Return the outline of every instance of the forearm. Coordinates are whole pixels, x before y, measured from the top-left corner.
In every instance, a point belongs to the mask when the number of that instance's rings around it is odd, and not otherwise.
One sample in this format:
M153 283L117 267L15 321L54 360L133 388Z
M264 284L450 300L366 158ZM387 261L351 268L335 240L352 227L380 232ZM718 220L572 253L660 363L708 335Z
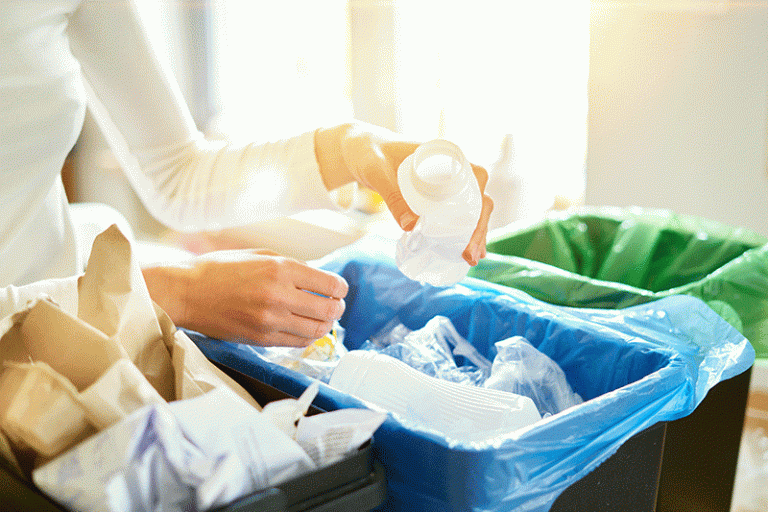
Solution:
M68 28L71 50L80 63L90 108L134 189L153 216L166 225L180 231L214 230L240 226L296 213L308 209L333 208L333 203L318 171L313 132L279 141L262 142L239 146L206 140L197 130L179 89L167 66L159 60L144 29L134 0L115 2L99 0L84 0L70 20Z

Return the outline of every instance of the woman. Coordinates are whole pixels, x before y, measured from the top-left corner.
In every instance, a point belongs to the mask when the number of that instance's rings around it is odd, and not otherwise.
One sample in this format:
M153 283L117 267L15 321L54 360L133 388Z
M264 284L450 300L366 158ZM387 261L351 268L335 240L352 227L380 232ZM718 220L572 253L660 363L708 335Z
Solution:
M316 208L335 207L328 192L355 181L379 192L402 229L412 229L417 219L405 203L397 187L396 168L418 145L398 140L392 132L356 123L324 128L282 141L236 147L206 140L196 129L173 78L155 57L132 0L5 0L0 3L0 175L3 179L0 224L0 314L4 317L41 292L47 292L66 309L76 302L76 274L83 267L73 224L59 175L64 159L78 138L87 101L133 186L148 210L164 224L181 231L210 230L236 226ZM264 250L214 253L181 266L159 266L143 270L151 296L176 323L218 338L255 340L264 344L305 345L325 333L343 312L347 285L340 277ZM484 195L482 217L463 255L471 265L483 256L492 201ZM482 191L488 176L481 167L473 167Z

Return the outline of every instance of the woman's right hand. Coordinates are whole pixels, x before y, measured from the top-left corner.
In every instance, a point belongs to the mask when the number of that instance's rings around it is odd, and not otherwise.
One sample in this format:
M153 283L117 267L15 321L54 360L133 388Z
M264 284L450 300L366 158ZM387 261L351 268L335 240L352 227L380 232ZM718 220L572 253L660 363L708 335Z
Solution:
M165 310L176 324L215 338L261 345L306 346L330 331L334 322L343 315L348 286L345 280L336 274L310 267L305 263L263 249L217 251L199 256L182 266L160 266L142 269L152 299Z

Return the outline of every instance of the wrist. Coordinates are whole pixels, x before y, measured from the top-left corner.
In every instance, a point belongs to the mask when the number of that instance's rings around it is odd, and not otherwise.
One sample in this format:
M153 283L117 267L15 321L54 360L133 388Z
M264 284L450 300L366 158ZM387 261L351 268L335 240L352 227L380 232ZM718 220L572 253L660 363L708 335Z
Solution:
M176 325L187 326L189 322L190 310L190 293L194 270L190 267L172 266L155 266L141 269L151 298L156 303L164 310Z
M356 128L355 123L346 123L329 128L320 128L315 133L315 151L320 173L327 190L331 191L355 181L355 178L344 157L343 142Z

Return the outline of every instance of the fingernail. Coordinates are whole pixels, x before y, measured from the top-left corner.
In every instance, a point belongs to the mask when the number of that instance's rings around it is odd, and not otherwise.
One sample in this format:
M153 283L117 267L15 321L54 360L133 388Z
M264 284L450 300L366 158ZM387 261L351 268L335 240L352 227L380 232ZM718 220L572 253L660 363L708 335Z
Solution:
M402 228L407 231L411 230L414 226L418 218L416 215L409 211L407 211L403 214L402 214L399 220L399 223Z
M338 312L339 310L336 320L342 319L341 318L345 312L346 304L344 300L345 299L340 299L338 307Z
M479 260L482 256L482 250L478 248L473 251L471 260L472 260L471 264L472 266L476 266L479 262Z

